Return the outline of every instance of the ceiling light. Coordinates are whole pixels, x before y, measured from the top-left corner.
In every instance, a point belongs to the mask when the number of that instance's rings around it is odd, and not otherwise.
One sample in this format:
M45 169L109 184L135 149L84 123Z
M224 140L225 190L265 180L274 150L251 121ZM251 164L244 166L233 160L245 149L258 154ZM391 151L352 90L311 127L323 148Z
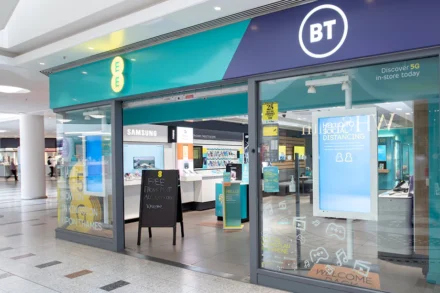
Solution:
M94 50L94 48L92 47L88 47L89 50Z
M17 114L4 113L0 113L0 122L5 122L10 121L19 120L19 117L21 117Z
M136 59L134 58L129 59L132 61L136 61Z
M67 119L59 119L57 120L61 123L68 123L72 121L73 120Z
M316 94L316 88L313 86L309 86L308 91L309 94Z
M14 93L29 93L30 91L30 90L18 87L10 86L0 85L0 92L5 93L11 94Z
M38 63L41 65L45 65L46 64L42 62Z
M411 113L404 113L407 115L411 115Z
M342 90L345 91L349 89L349 85L348 82L343 82L342 85Z
M222 8L218 6L216 6L213 8L217 11L221 11Z
M77 137L81 138L85 138L85 136L81 135Z
M96 119L101 119L106 117L106 115L102 114L92 114L90 115L89 116Z
M4 133L8 131L5 130L0 130L0 133Z
M89 74L85 71L83 71L82 74L86 75Z
M403 109L401 108L396 108L397 111L401 111Z

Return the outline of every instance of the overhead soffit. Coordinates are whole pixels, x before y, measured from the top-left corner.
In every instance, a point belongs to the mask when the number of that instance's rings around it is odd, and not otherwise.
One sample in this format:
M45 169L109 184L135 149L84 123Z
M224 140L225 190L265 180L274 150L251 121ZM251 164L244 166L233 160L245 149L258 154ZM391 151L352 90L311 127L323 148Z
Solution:
M3 30L6 26L19 1L20 0L3 0L1 1L0 18L0 30Z
M175 31L148 39L125 46L71 62L44 70L40 72L46 75L91 63L118 55L123 54L169 41L191 35L219 27L234 23L259 16L290 8L296 6L317 1L315 0L284 0L273 3L223 17L214 20L199 24Z

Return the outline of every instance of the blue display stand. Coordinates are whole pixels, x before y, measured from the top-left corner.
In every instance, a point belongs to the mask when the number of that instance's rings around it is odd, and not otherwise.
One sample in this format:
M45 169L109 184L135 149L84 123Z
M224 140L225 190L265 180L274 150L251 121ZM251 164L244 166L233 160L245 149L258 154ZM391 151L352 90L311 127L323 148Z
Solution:
M248 184L242 183L240 185L240 196L241 208L240 206L241 212L241 222L244 223L249 221L249 202L248 198L249 192L249 188ZM221 183L216 183L216 191L215 212L217 217L219 221L223 221L223 184Z

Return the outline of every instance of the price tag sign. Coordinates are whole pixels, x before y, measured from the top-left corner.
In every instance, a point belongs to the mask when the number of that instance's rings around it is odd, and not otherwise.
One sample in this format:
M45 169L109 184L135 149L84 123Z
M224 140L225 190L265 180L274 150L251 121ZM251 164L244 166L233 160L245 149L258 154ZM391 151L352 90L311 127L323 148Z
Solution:
M272 102L270 103L264 103L262 106L262 122L265 123L274 123L278 121L278 103L276 102Z

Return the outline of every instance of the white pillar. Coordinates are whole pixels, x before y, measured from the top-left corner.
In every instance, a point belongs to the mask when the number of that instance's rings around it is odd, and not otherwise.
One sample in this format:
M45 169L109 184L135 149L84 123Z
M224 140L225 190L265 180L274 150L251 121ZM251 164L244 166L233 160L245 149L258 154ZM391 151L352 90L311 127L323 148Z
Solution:
M22 199L31 199L46 198L46 186L44 154L45 149L44 116L34 115L20 114L20 162L19 160L21 177L21 193Z

